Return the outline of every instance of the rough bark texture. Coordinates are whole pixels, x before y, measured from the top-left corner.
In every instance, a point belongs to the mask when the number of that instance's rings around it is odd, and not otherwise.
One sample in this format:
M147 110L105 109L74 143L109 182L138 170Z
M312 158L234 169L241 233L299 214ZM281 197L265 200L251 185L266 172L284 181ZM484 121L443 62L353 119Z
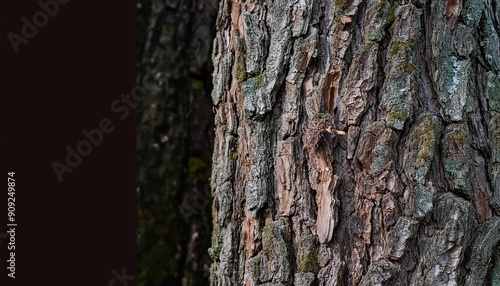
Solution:
M214 68L212 99L216 109L212 179L213 217L211 285L500 285L500 57L499 38L500 2L491 0L386 1L382 0L252 0L224 0L220 2L213 56ZM325 130L329 127L347 132L346 136L335 136Z
M208 285L210 259L206 251L210 244L211 221L210 212L211 205L209 183L213 134L213 112L210 98L212 65L210 57L215 30L215 21L217 13L217 0L184 1L143 1L138 1L138 86L149 90L138 107L138 209L139 213L138 234L138 285ZM157 86L153 89L145 85L153 83Z

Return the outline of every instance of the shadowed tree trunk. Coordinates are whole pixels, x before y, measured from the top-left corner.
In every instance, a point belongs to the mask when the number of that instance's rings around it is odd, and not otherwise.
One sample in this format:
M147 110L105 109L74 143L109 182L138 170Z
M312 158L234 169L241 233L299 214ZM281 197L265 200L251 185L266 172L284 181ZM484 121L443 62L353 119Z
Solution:
M500 285L500 57L499 38L500 2L469 0L404 1L358 0L318 1L314 0L234 1L224 0L220 3L213 57L214 68L212 99L216 109L216 124L212 174L213 216L211 285Z
M212 65L210 55L215 35L215 20L217 12L217 0L138 1L138 74L140 87L149 89L148 95L141 101L137 111L138 119L137 133L138 137L138 204L139 217L138 234L138 284L146 286L169 285L208 285L210 259L206 251L210 244L211 219L210 214L210 191L209 182L213 136L213 112L210 98ZM146 83L156 82L156 88L145 87Z

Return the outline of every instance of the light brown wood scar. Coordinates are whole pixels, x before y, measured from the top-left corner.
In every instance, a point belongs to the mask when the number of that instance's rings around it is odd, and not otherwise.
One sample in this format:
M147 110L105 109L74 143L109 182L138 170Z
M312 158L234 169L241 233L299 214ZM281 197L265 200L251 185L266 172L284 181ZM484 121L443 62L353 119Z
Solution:
M446 10L446 14L445 12L446 17L456 17L460 14L462 7L462 1L460 0L448 0Z

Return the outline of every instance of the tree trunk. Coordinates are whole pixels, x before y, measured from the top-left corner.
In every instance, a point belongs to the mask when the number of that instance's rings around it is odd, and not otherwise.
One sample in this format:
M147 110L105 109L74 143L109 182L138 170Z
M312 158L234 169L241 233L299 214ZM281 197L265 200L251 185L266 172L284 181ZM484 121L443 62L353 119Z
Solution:
M138 234L138 285L208 285L210 259L206 251L210 244L211 221L210 216L210 191L209 182L213 136L213 115L210 97L212 68L210 54L215 33L215 19L217 12L217 2L213 0L189 1L185 0L163 1L142 0L138 2L138 66L139 88L145 88L145 82L155 82L156 87L149 90L137 109L138 121L137 129L138 141L138 209L139 213Z
M342 1L289 0L259 1L224 0L220 3L213 57L214 68L212 99L215 106L215 141L212 173L213 217L211 285L500 285L500 57L499 38L500 2L471 0L409 1L350 0Z

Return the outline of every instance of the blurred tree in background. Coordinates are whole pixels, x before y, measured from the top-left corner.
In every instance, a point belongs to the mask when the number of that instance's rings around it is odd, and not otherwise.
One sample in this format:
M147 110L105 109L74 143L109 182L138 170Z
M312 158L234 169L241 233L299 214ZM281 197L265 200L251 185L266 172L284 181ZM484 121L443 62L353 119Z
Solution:
M138 81L140 86L143 78L152 74L159 88L149 94L140 104L137 111L138 201L138 285L208 285L210 259L207 253L210 242L211 221L210 208L211 203L209 182L213 140L213 114L210 96L212 67L211 56L212 43L215 36L215 20L217 13L217 0L200 1L170 0L164 1L140 0L137 5L138 33Z

